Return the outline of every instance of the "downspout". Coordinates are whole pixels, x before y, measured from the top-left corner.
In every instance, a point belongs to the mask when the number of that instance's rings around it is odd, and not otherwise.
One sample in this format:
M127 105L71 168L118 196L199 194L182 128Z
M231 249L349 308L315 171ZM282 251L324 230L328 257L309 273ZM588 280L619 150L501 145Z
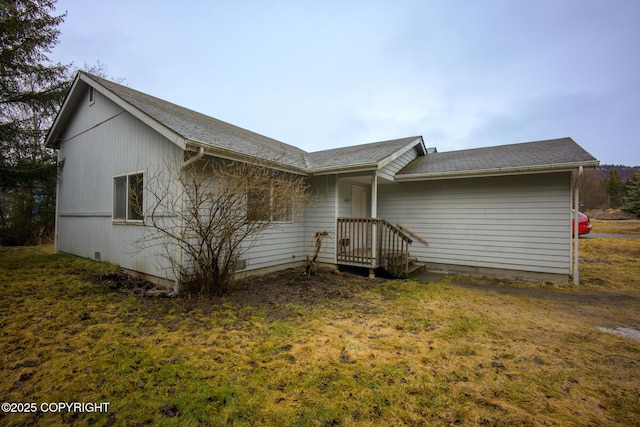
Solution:
M201 146L199 149L198 153L194 156L184 161L181 167L181 170L195 162L201 159L204 155L204 148Z
M200 146L197 154L183 162L180 168L180 175L184 169L204 157L204 148ZM181 235L185 234L184 233L184 188L182 188L182 193L180 199ZM181 285L180 278L177 274L174 283L174 287L173 294L176 295L181 291ZM177 258L179 261L179 265L182 266L183 262L183 252L182 248L179 244L177 250L178 251Z
M60 198L60 185L61 177L60 154L60 146L57 153L56 174L56 193L55 206L54 229L54 253L59 253L59 220Z
M379 224L374 221L373 224L373 233L374 238L372 240L372 254L375 258L375 267L377 268L381 263L381 257L378 251L379 241L382 230ZM372 181L371 202L371 216L374 220L377 219L377 208L378 188L378 184L377 169L373 173ZM370 269L369 276L371 278L375 278L374 269Z
M573 220L572 222L573 230L573 246L574 244L573 253L574 258L573 265L573 285L580 285L579 270L579 217L578 215L579 211L579 185L583 172L583 166L579 166L578 174L574 183L574 193L573 198L574 206L573 208L574 212L572 216Z

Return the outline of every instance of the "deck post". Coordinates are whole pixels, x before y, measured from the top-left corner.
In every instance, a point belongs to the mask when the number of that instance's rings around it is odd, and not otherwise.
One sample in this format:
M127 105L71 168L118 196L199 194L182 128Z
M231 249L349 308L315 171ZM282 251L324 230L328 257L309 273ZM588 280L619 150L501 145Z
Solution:
M577 176L574 185L574 193L573 198L574 206L573 220L572 224L573 230L573 258L574 256L573 265L573 270L572 274L573 278L573 285L580 285L579 264L579 234L578 230L579 220L579 186L581 178L583 174L583 166L579 166Z

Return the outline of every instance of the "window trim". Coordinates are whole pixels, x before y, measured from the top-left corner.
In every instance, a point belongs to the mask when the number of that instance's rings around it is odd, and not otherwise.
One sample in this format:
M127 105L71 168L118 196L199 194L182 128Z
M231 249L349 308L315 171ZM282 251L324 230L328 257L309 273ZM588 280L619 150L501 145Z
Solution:
M112 222L118 224L144 224L145 218L145 201L146 197L144 197L145 187L145 180L146 170L137 170L131 172L115 175L112 178ZM131 198L130 193L130 178L138 175L142 175L142 218L138 219L129 217L130 209L130 202ZM126 192L125 197L124 218L116 218L116 179L126 177L125 186Z
M88 97L88 105L90 106L95 104L95 89L91 86L89 86Z

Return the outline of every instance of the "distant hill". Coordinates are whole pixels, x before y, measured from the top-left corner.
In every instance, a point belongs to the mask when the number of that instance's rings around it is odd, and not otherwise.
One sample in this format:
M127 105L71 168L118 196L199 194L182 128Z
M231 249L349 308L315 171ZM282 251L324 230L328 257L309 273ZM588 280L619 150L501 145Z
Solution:
M631 178L635 173L640 174L640 166L633 167L621 165L608 165L606 164L598 166L595 170L599 178L603 180L605 179L609 171L613 169L616 169L621 180L625 181Z

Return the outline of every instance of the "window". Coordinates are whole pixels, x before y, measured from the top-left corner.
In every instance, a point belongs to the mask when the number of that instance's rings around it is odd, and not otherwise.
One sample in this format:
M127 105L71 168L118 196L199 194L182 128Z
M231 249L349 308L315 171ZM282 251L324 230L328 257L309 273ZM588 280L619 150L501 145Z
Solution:
M272 221L285 222L291 222L293 219L293 203L292 196L283 189L279 190L275 183L272 187Z
M273 184L264 189L250 190L247 196L247 221L289 222L293 221L293 201L291 195L287 194L279 194L283 192L277 190L277 186Z
M270 221L270 198L264 191L256 190L250 190L247 195L247 221L251 222L258 221Z
M128 175L114 177L113 216L113 220L124 221L141 221L144 219L143 214L143 185L144 181L142 172Z
M93 87L89 87L88 97L89 105L91 105L95 103L95 92Z

